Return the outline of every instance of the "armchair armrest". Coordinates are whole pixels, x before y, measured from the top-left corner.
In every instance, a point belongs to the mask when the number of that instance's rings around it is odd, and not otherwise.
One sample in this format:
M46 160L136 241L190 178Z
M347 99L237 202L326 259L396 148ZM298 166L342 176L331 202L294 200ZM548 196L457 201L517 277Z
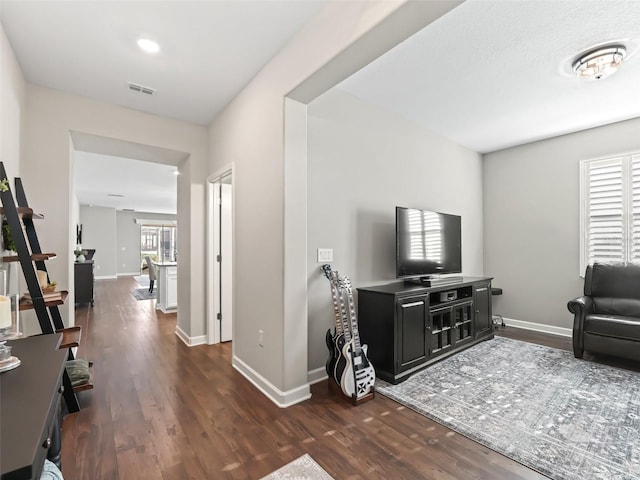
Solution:
M582 296L568 302L567 306L569 311L574 314L573 333L573 344L574 356L577 358L582 358L584 350L584 342L583 338L584 330L584 322L585 318L588 314L593 313L594 305L593 299L589 296Z

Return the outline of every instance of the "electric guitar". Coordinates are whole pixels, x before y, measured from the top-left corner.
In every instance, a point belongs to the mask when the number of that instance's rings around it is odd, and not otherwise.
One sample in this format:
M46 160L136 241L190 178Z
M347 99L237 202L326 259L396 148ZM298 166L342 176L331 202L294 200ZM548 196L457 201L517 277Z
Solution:
M350 396L355 395L356 398L360 398L372 392L375 381L375 371L373 366L367 356L367 345L361 345L351 282L348 277L342 277L342 284L345 290L348 301L349 313L348 317L351 336L348 346L343 347L343 352L350 355L349 367L352 369L353 378L354 386L349 385L349 390L355 391Z
M345 395L351 397L355 394L355 387L352 360L351 346L352 340L351 330L349 324L347 309L344 298L343 284L342 279L337 271L332 271L332 282L334 286L340 306L340 320L337 325L336 348L339 349L340 355L336 363L334 377Z
M361 346L360 341L352 289L350 281L347 277L341 277L337 271L332 271L330 265L325 265L321 268L329 280L331 285L335 319L335 335L328 329L325 339L330 352L326 365L328 375L334 379L346 396L358 398L365 396L372 391L375 380L375 370L366 356L367 346ZM348 302L348 308L345 302L345 294Z
M341 294L338 289L337 283L334 279L334 274L331 270L330 265L326 264L321 267L325 275L330 282L334 312L335 324L335 329L333 335L330 328L326 331L325 340L330 353L326 363L326 369L328 376L339 384L341 375L344 370L346 361L342 355L342 349L345 343L343 330L346 317L343 309L338 304L338 298Z

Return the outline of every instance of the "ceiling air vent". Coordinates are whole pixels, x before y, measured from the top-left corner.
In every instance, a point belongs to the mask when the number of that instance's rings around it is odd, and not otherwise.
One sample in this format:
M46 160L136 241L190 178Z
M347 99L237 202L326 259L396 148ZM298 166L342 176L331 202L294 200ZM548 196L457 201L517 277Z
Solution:
M107 196L112 197L118 197L122 198L125 196L122 194L116 194L110 193L108 194L107 195Z
M129 88L131 90L136 92L143 93L149 95L153 95L156 91L156 89L131 82L128 82Z

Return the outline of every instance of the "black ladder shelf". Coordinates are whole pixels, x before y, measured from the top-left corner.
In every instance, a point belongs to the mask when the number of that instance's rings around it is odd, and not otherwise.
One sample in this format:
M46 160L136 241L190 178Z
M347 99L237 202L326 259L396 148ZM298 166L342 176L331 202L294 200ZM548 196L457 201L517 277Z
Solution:
M45 259L54 258L55 254L43 253L40 246L34 224L33 219L42 217L34 213L28 205L21 179L15 177L16 196L18 203L17 207L10 188L3 162L0 162L0 199L2 203L4 216L8 224L18 254L17 259L20 263L31 299L31 303L27 306L21 302L20 310L34 308L41 330L42 334L63 333L60 348L68 348L68 360L74 359L72 348L79 345L81 327L65 327L58 306L62 301L45 302L36 271L41 270L47 272ZM63 374L63 394L69 414L80 411L79 403L66 368ZM16 261L10 257L4 261ZM64 291L63 301L66 295Z

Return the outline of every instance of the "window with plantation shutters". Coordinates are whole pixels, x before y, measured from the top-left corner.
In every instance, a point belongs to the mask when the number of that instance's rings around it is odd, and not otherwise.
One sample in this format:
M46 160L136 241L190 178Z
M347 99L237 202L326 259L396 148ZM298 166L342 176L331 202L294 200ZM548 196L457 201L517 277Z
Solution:
M631 163L631 220L630 251L630 262L640 264L640 154L631 155L630 165Z
M585 271L587 265L596 262L612 263L617 262L627 262L640 263L640 153L581 162L581 274Z

